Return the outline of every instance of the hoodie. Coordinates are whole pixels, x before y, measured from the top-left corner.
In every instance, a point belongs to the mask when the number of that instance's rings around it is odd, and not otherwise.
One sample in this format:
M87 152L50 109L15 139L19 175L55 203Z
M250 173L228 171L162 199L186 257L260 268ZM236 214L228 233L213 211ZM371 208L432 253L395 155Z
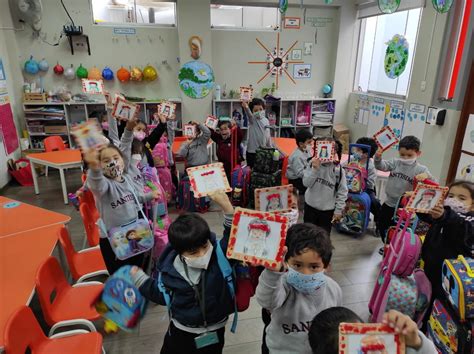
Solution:
M399 199L405 192L413 190L413 182L416 175L423 173L427 173L431 179L433 178L427 167L416 162L410 165L405 164L399 159L384 160L375 156L374 159L375 168L382 171L389 172L390 174L385 189L387 197L385 204L393 208L397 205Z
M308 159L312 156L306 151L303 151L298 147L290 156L288 160L288 165L287 169L286 176L289 180L293 180L303 178L304 170L309 167Z
M303 184L307 189L305 193L305 203L318 210L323 211L335 210L335 214L342 214L345 207L345 202L347 198L348 191L344 169L340 166L332 163L322 163L318 169L311 167L304 169Z

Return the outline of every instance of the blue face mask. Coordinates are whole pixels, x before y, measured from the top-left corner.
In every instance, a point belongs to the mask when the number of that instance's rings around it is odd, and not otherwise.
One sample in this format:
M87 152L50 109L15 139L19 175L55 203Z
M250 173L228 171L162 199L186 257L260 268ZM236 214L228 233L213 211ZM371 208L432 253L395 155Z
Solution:
M351 159L356 161L360 161L361 160L363 156L362 153L358 152L353 152L351 156Z
M290 267L289 266L287 278L287 283L294 287L298 291L304 294L313 294L319 289L326 283L326 278L324 272L320 272L308 275L299 272Z

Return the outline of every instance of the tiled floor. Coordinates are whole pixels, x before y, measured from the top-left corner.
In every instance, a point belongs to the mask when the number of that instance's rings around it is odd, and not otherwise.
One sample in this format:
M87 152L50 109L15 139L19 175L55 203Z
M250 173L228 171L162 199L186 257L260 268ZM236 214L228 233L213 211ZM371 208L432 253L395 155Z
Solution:
M369 300L381 258L376 251L381 245L381 241L368 234L361 238L356 239L333 232L331 236L335 250L330 269L329 275L335 279L342 288L344 305L357 313L364 319L368 318L367 304ZM115 354L126 353L131 354L158 353L162 343L163 335L166 331L168 324L166 309L160 306L151 305L137 332L130 334L122 332L117 334L105 336L105 347L108 353ZM39 177L41 195L35 195L32 187L25 187L9 186L0 191L0 194L21 201L66 214L71 216L72 220L68 227L73 237L75 247L80 248L83 242L84 232L80 215L71 205L63 205L58 171L51 170L48 177ZM253 299L250 308L246 311L239 314L239 324L236 335L227 331L225 354L237 353L242 354L259 353L263 326L260 317L260 307ZM208 222L212 230L219 234L222 230L222 216L220 212L211 212L203 215ZM67 178L68 191L72 192L80 187L80 172L76 170L66 172ZM34 300L32 305L38 316L42 316Z

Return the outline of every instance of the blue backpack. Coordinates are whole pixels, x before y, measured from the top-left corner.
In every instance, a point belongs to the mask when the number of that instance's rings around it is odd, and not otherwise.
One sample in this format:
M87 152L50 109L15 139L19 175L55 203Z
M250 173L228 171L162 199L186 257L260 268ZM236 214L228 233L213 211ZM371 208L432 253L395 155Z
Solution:
M131 266L127 265L119 269L107 279L104 285L104 289L98 300L95 304L96 309L106 320L105 328L106 332L117 330L117 326L126 331L131 331L138 323L145 313L147 303L146 299L142 296L138 288L134 285L130 274Z
M210 203L207 197L195 198L190 184L189 177L186 176L181 179L179 183L178 190L178 194L177 209L190 212L198 212L205 213L209 208Z
M225 280L229 291L231 295L234 300L234 315L231 330L232 333L235 333L237 325L238 317L238 313L236 299L236 293L233 280L233 269L230 264L228 260L225 256L220 245L220 241L216 241L216 251L218 263L220 269L223 276ZM158 274L158 278L157 285L159 290L162 294L164 298L168 311L171 320L171 297L164 285L162 281L161 272Z
M348 197L346 201L346 205L343 218L340 222L336 224L336 228L339 232L356 236L360 236L366 231L369 222L371 201L369 195L365 192L360 193L348 193Z

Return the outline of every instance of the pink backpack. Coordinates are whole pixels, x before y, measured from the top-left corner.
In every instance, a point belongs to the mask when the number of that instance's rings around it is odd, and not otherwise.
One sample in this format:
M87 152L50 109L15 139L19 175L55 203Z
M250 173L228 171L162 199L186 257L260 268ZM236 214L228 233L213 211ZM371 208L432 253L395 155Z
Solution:
M175 193L175 188L172 181L171 170L167 167L160 167L156 168L158 175L159 181L161 185L165 191L167 203L171 201Z
M160 142L156 144L152 151L152 155L155 167L168 167L170 166L169 161L168 146L166 137L161 137Z

